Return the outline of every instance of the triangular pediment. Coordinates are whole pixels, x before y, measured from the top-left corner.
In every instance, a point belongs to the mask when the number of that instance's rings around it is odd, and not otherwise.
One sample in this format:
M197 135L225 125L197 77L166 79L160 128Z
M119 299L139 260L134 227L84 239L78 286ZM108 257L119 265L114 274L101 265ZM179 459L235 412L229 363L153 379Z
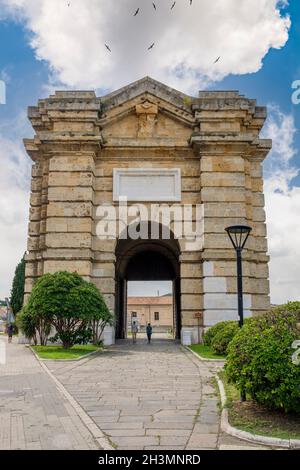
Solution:
M117 116L120 118L138 105L144 104L156 105L159 112L165 112L182 122L191 125L194 121L194 114L191 107L192 101L192 97L180 92L161 83L149 77L144 78L122 88L100 98L101 102L101 113L103 118L108 117L113 119Z
M171 103L175 106L189 110L189 103L193 100L190 96L185 94L149 77L144 78L134 82L113 92L101 97L101 102L104 108L107 109L122 104L143 94L149 94L167 102Z
M101 98L101 114L100 119L103 135L105 140L117 139L144 139L152 140L156 142L167 139L170 143L175 140L187 143L189 139L195 124L195 119L191 104L192 100L189 96L172 89L148 77L125 87Z

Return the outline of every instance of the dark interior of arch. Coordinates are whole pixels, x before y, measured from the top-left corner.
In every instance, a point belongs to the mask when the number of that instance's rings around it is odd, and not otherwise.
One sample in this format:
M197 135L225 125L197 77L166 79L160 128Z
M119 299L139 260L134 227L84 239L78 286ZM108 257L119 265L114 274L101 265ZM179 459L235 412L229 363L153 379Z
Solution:
M174 280L176 276L172 265L169 259L165 255L161 253L156 251L146 250L135 255L129 260L126 271L125 276L128 281L141 281L139 280L148 281L163 281Z
M173 308L175 335L176 339L180 339L181 323L180 266L179 258L180 254L179 242L173 238L168 240L155 240L151 239L145 240L119 240L116 249L116 338L122 339L126 337L127 307L127 281L173 281Z

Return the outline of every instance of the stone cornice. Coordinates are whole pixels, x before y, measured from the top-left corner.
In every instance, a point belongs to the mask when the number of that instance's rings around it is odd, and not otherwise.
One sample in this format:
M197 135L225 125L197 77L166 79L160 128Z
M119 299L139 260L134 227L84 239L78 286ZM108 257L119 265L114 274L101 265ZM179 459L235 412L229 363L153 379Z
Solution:
M266 117L266 108L257 106L256 101L247 98L235 91L200 91L198 97L189 96L148 77L146 77L100 98L92 91L58 91L46 99L39 100L37 107L28 107L28 115L36 134L34 139L25 139L24 143L28 153L34 161L38 155L45 155L52 146L64 149L80 150L85 146L98 148L105 147L174 147L186 147L190 145L197 151L210 151L210 146L219 147L226 145L245 146L243 150L249 157L263 160L270 149L270 143L257 139ZM191 135L190 140L174 137L151 135L147 138L148 127L156 125L154 119L161 113L181 123ZM105 134L105 127L134 113L142 124L143 138L126 138ZM139 111L145 104L157 112L151 114L145 109L145 114L149 114L149 120L143 120L143 114ZM105 141L102 135L102 127Z
M272 146L272 141L268 139L259 139L250 134L237 133L233 134L217 134L195 133L191 138L191 144L195 150L201 154L199 155L213 155L217 156L218 154L222 155L225 149L230 146L230 150L231 154L237 153L238 154L242 154L246 157L252 160L263 161L267 156Z

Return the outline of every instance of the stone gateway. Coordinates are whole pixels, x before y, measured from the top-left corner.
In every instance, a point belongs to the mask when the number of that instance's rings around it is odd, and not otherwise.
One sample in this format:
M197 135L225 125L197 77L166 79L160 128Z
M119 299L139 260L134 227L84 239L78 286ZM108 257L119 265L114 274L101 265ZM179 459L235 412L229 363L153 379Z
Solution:
M91 91L68 91L58 92L29 109L29 118L35 131L34 139L25 139L25 147L33 162L32 173L28 251L26 262L26 293L27 299L37 278L45 273L53 273L60 270L75 271L94 283L102 292L110 309L115 312L116 327L106 329L104 339L107 345L124 336L127 314L127 282L134 280L168 280L173 282L175 336L185 343L197 342L199 315L201 311L201 329L206 328L222 320L237 319L236 270L235 254L224 228L234 224L247 224L253 228L243 256L245 316L260 314L269 308L268 260L263 189L262 164L271 147L271 141L258 138L266 117L266 109L235 91L201 91L197 97L190 97L147 77L106 96L98 97ZM185 220L188 213L194 223L198 206L202 207L201 234L197 234ZM153 207L169 211L170 237L163 236L166 221L153 214ZM99 225L107 208L104 230L115 226L114 209L119 227L114 236L105 234ZM131 232L144 232L144 237L125 237L134 222L136 229ZM184 215L183 220L184 231L178 237L177 230L181 211ZM151 207L151 220L136 217ZM129 208L128 217L124 219L124 208ZM153 216L158 229L153 231Z

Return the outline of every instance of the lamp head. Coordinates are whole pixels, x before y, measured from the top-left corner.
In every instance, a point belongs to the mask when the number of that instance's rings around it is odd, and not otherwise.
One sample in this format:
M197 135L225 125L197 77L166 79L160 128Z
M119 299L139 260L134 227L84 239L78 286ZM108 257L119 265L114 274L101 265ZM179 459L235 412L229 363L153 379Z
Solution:
M252 229L251 227L244 225L233 225L235 226L230 226L225 229L235 249L236 250L240 250L240 251L244 248L250 233Z

